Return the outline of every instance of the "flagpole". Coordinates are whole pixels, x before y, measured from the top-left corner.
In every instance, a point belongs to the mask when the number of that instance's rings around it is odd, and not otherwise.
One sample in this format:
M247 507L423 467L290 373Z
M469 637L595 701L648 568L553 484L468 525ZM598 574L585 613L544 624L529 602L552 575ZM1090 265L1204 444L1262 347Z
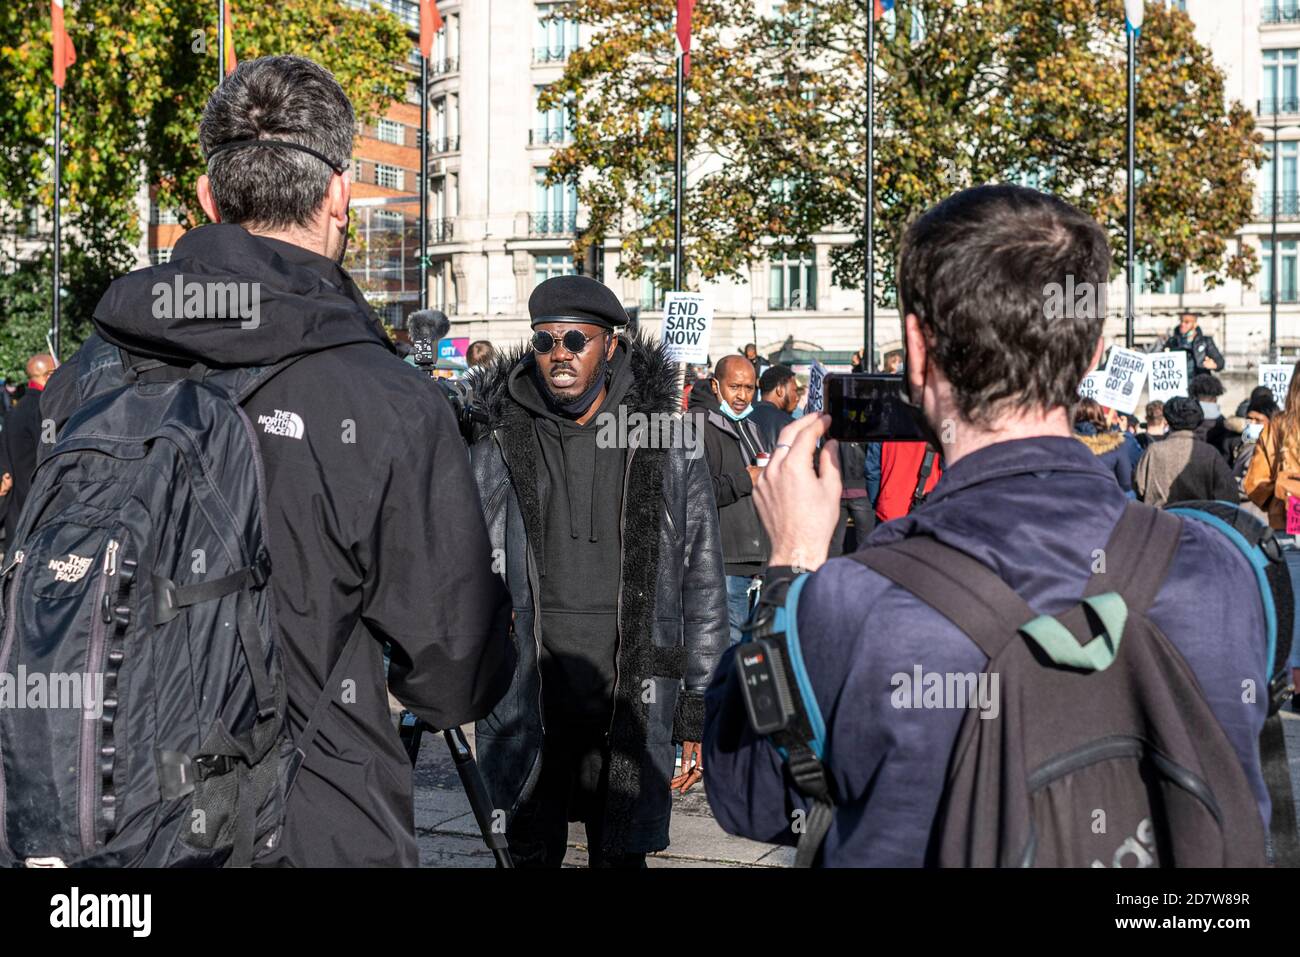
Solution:
M53 266L53 296L51 338L56 360L61 350L61 205L61 178L62 170L61 147L61 101L62 87L56 84L55 108L54 155Z
M866 66L867 82L866 124L866 178L864 227L865 233L864 276L864 358L868 372L875 372L874 321L874 37L875 11L873 2L867 8L868 21Z
M1135 331L1134 309L1135 305L1134 271L1135 245L1135 63L1136 29L1126 18L1127 50L1127 216L1126 230L1127 264L1125 333L1126 348L1132 349L1134 345Z
M219 74L218 85L223 85L226 73L226 65L225 0L218 0L218 70Z
M676 62L675 177L674 181L675 199L674 244L674 291L684 291L683 213L684 191L683 187L684 115L684 73L685 55L679 52Z
M420 196L419 215L419 236L420 248L419 271L419 309L426 309L428 304L427 272L428 262L428 209L429 149L428 109L429 103L429 57L421 55L421 107L420 112L421 146L420 153L421 175L417 178Z

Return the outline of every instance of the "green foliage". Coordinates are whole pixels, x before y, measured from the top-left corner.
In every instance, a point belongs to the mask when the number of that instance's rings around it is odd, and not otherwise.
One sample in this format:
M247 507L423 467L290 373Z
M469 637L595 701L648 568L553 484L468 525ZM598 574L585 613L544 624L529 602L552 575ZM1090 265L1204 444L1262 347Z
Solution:
M888 291L900 231L921 211L960 188L989 182L1018 181L1054 192L1087 210L1107 228L1118 269L1124 250L1126 70L1123 0L898 0L895 18L877 23L875 149L876 270ZM831 249L836 283L860 289L863 271L862 223L865 204L865 59L868 0L787 0L776 15L764 16L738 0L697 0L685 139L691 178L686 198L688 267L707 279L735 276L771 252L805 247L819 231L847 229L855 242ZM1249 249L1231 249L1228 239L1251 218L1251 173L1264 159L1252 117L1240 103L1225 104L1223 74L1194 36L1190 19L1162 4L1149 4L1139 47L1137 131L1139 261L1161 264L1167 275L1190 264L1213 286L1227 278L1248 279L1258 267ZM574 142L553 156L551 177L575 181L594 228L577 245L603 233L623 235L622 273L636 276L671 257L674 71L673 0L575 0L575 15L596 31L590 48L571 57L564 77L547 95L574 99ZM667 188L655 193L656 175Z
M64 176L64 353L88 334L90 315L108 281L132 267L143 226L137 195L143 183L159 184L159 204L179 208L188 225L203 221L193 189L203 166L197 140L199 117L218 78L215 3L203 0L67 0L65 20L77 51L77 62L69 68L63 100ZM359 11L336 0L278 0L274 3L234 0L235 48L240 60L273 53L295 53L310 57L333 71L362 118L375 115L403 91L404 79L397 66L407 58L411 44L401 24L391 13ZM5 77L0 106L0 209L52 208L54 99L49 3L44 0L9 0L0 6L0 73ZM15 277L4 277L3 368L12 369L9 346L25 355L43 350L49 319L48 278L44 303L30 298L33 280L28 266ZM18 264L6 262L0 272L10 272ZM18 315L9 311L11 301L21 306Z

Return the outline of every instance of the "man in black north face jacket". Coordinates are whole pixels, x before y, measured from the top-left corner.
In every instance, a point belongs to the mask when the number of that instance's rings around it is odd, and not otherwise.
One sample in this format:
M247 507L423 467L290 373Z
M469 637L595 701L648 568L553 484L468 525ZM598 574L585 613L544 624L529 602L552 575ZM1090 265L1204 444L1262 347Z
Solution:
M484 716L504 692L514 665L505 592L495 575L479 504L453 414L426 376L399 360L358 288L338 264L347 220L348 182L315 156L277 145L216 154L200 184L200 198L213 219L265 222L276 210L257 206L277 194L267 184L317 183L320 192L297 195L292 184L282 201L317 202L311 228L254 231L226 222L193 228L177 242L170 263L130 273L110 285L94 314L95 334L50 380L41 411L60 425L85 400L139 359L213 367L267 366L299 356L244 404L264 460L272 595L287 680L290 732L297 737L355 626L365 629L342 699L332 703L296 781L275 863L287 866L416 866L412 779L389 706L388 689L411 710L440 729ZM347 162L354 125L351 107L329 73L301 57L271 57L242 63L208 103L201 136L206 153L230 139L256 137L262 123L280 140L302 140L333 163ZM177 282L235 284L258 308L229 319L169 303ZM382 648L392 646L392 664L386 687ZM245 166L222 170L216 160L237 158Z
M491 422L471 450L472 467L501 571L511 594L520 661L511 689L475 730L479 761L495 806L508 810L507 836L517 865L558 867L564 860L569 820L586 822L591 866L640 867L646 854L668 846L672 784L685 790L700 778L695 756L702 727L703 690L728 639L717 517L698 432L684 430L677 409L676 368L649 338L618 335L627 317L614 293L591 278L569 276L550 279L535 290L529 304L535 331L532 350L509 353L470 377L469 386ZM674 779L674 742L683 743L682 774Z

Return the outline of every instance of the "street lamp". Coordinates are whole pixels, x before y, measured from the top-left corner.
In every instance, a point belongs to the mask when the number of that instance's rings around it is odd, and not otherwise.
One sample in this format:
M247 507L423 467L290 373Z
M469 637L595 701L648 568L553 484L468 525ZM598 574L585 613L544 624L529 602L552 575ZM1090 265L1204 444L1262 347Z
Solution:
M1281 159L1278 147L1279 143L1279 132L1283 127L1278 124L1279 102L1275 96L1271 102L1272 110L1267 113L1272 117L1273 142L1272 146L1271 223L1270 246L1271 250L1270 265L1270 287L1269 362L1276 362L1278 353L1277 340L1278 265L1280 255L1277 231L1279 194L1278 189L1279 168ZM1261 118L1266 115L1263 106L1266 101L1260 101L1257 111ZM1300 104L1294 103L1284 104L1290 107L1291 113L1300 110ZM1292 125L1284 127L1288 132L1300 131L1300 127Z

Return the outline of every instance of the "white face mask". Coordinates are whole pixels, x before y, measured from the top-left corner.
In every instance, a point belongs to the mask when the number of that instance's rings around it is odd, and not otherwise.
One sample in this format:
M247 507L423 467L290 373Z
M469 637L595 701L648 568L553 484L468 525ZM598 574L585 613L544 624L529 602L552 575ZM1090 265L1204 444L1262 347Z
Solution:
M1262 432L1263 427L1263 423L1251 422L1246 425L1243 433L1243 437L1246 442L1256 442Z

